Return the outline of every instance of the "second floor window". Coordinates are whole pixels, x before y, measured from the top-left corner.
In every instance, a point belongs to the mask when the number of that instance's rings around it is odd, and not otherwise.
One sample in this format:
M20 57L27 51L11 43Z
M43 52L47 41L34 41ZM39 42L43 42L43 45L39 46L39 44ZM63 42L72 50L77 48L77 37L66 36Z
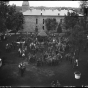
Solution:
M38 19L36 19L36 24L38 24Z
M44 27L43 25L43 29L44 31Z
M43 20L43 25L44 23L44 18Z

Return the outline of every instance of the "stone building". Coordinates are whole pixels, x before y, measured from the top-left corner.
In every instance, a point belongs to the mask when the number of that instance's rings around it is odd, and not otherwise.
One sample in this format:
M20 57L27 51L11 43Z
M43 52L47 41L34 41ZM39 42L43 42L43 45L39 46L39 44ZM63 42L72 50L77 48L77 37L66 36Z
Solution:
M59 25L60 20L62 19L63 20L64 19L64 15L68 15L67 14L68 11L71 12L73 11L71 10L67 10L63 9L64 10L53 9L49 8L51 9L46 9L44 8L40 9L36 8L32 8L29 6L29 2L27 1L23 1L22 7L22 11L25 19L24 28L24 30L22 31L34 32L36 27L38 28L38 31L42 30L46 31L47 30L45 24L45 19L50 18L56 18L56 19Z

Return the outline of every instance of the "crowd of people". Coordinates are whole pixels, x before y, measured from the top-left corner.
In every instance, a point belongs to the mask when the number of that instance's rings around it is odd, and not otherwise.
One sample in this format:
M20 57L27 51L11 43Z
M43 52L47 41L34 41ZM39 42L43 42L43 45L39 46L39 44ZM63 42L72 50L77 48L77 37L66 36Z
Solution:
M49 36L45 39L47 40L43 40L45 38L42 38L42 43L41 41L39 41L38 37L32 34L29 34L31 35L25 37L19 36L16 41L12 41L11 43L6 44L6 52L11 52L9 51L17 49L18 55L24 59L26 58L29 63L36 63L37 66L50 65L52 66L57 65L64 59L71 61L71 63L76 62L75 56L74 54L70 52L70 45L68 43L64 43L61 41L59 41L59 36L58 38L54 36L55 37L51 36L53 37ZM38 57L39 56L41 57Z
M30 34L26 36L19 35L21 36L17 37L16 41L13 41L9 43L7 43L5 49L6 49L6 53L10 53L12 51L16 50L17 53L18 51L18 57L22 58L22 60L25 60L29 63L27 64L32 64L38 66L56 66L60 64L63 60L70 61L72 64L74 69L75 66L78 66L78 58L75 57L75 54L76 52L71 53L70 48L71 50L71 47L68 42L63 41L65 42L59 40L59 37L53 36L49 36L44 39L44 36L42 39L42 36L40 40L39 37L34 35L35 34ZM25 66L24 62L20 62L18 66L20 74L21 74L22 77L26 69L26 64ZM58 80L56 84L52 82L51 85L53 87L60 86L60 82L59 84ZM2 58L0 58L0 67L1 67L3 63L2 62Z
M36 65L37 66L42 66L46 65L51 66L56 66L61 63L63 59L67 59L66 60L71 62L73 64L73 68L78 62L78 60L79 59L75 58L75 53L71 53L70 51L70 47L69 43L63 42L58 39L60 38L54 35L55 36L49 36L45 38L43 36L43 39L41 35L41 37L36 36L33 34L29 34L25 36L19 35L21 36L17 37L16 41L12 41L12 42L6 44L6 52L8 52L8 53L15 50L18 52L18 56L22 58L23 60L25 59L27 60L29 64L33 64L32 63ZM39 39L40 38L42 39Z

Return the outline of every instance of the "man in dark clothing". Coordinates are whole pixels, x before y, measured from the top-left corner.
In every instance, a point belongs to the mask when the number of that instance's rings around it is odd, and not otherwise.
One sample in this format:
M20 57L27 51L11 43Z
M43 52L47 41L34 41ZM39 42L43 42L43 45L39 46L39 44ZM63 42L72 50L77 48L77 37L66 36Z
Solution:
M23 63L20 63L18 67L19 67L19 70L21 74L21 77L23 77L26 67L25 66Z

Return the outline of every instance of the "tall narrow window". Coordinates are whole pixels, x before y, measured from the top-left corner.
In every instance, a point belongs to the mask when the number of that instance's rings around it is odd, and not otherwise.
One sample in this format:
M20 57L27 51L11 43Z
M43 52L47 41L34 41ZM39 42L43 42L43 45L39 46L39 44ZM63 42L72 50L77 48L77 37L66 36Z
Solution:
M36 19L36 24L38 24L38 19Z
M38 32L38 27L36 25L35 30L35 32Z
M44 18L43 20L43 25L44 23Z
M44 31L44 27L43 25L43 29Z
M60 19L60 23L62 23L62 19Z

